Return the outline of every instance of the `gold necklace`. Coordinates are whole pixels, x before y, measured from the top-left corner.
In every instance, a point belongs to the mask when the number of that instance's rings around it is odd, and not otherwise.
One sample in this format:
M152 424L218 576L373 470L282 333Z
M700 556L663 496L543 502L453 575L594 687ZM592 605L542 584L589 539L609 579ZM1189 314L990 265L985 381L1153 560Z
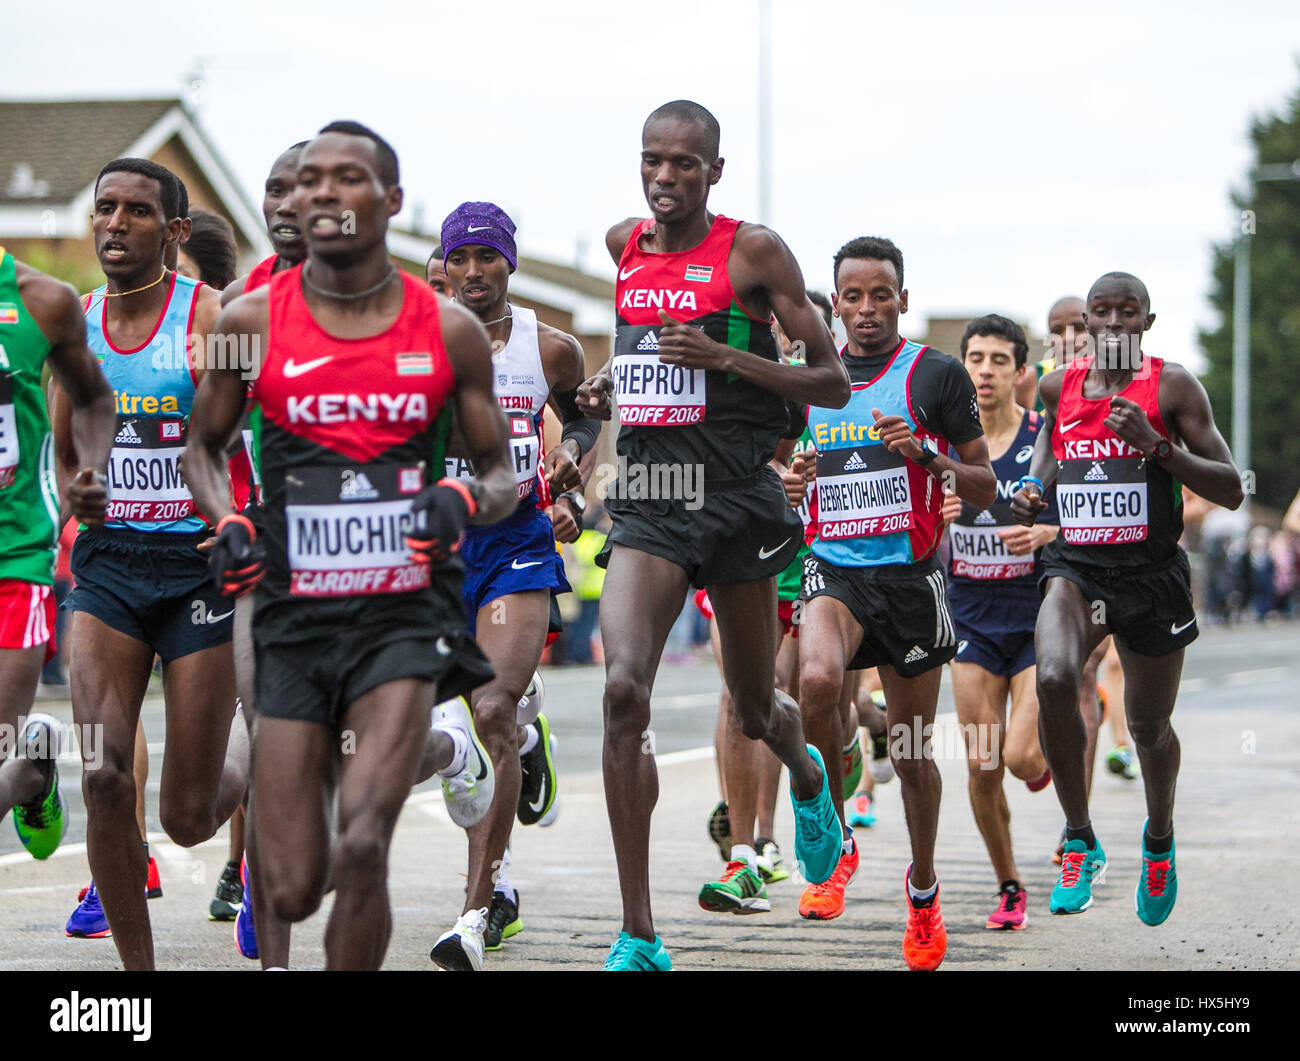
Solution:
M164 265L159 278L149 284L143 286L126 292L110 292L106 290L103 295L104 298L115 297L123 297L148 290L160 284L167 274L167 267Z

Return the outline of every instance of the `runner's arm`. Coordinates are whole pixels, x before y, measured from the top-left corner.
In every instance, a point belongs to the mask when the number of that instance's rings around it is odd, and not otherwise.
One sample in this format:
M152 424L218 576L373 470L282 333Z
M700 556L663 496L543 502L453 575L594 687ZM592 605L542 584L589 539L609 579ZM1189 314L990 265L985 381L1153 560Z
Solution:
M562 424L561 442L545 455L543 473L556 494L585 487L586 479L582 473L583 458L595 449L601 426L599 419L587 416L578 403L578 387L585 379L585 360L580 343L573 336L539 324L539 342L543 366L550 391L547 400Z
M1162 410L1168 408L1173 415L1166 419L1169 426L1186 445L1186 450L1176 445L1168 459L1159 462L1173 476L1194 492L1212 502L1234 510L1242 504L1244 496L1240 474L1234 463L1229 447L1216 427L1208 397L1201 383L1182 366L1167 362L1161 375L1159 404Z
M1012 515L1018 522L1026 526L1033 526L1039 514L1048 507L1042 496L1056 480L1059 473L1059 464L1054 454L1051 443L1065 369L1058 369L1042 377L1039 384L1039 393L1044 405L1044 422L1036 440L1027 477L1038 479L1042 484L1041 491L1035 484L1028 484L1014 493L1010 506Z

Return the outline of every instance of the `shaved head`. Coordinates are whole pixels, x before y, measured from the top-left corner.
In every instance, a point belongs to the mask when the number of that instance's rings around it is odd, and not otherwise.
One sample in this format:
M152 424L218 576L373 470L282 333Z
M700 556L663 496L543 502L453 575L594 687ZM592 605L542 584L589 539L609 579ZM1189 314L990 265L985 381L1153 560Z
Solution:
M715 162L719 159L720 143L720 127L715 117L704 107L692 101L684 100L676 100L662 105L650 114L643 127L643 140L646 130L653 123L660 120L670 120L693 123L701 129L700 149L708 161Z
M1054 317L1081 314L1085 308L1085 303L1083 299L1077 296L1063 296L1053 303L1049 310L1048 317L1050 330L1050 322Z
M1112 293L1129 295L1141 304L1148 313L1150 309L1150 299L1148 291L1144 283L1134 275L1119 271L1112 271L1101 276L1094 283L1088 292L1088 303L1092 300L1094 294L1102 290Z

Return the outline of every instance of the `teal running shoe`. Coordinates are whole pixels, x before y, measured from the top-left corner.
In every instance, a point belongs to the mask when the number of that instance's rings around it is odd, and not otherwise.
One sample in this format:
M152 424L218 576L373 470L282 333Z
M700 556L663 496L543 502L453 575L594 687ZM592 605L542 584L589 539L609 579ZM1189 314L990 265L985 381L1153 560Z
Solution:
M671 971L672 967L670 955L657 935L653 943L631 936L626 932L621 932L612 947L603 967L603 971Z
M1068 840L1064 846L1060 877L1051 894L1049 907L1052 914L1070 914L1084 912L1092 905L1092 884L1103 884L1106 870L1106 858L1099 841L1093 849L1088 849L1082 840Z
M843 832L830 794L827 771L822 757L817 748L809 743L806 750L823 774L821 790L818 795L807 801L799 801L791 794L796 827L794 848L797 865L801 873L810 884L820 884L828 880L835 871L842 853Z
M65 833L67 822L66 803L59 786L57 760L61 747L62 727L58 720L46 714L36 713L28 717L23 739L25 755L40 768L47 777L42 795L30 803L14 806L12 817L16 833L30 855L39 860L47 859L58 848Z
M1177 880L1175 868L1175 852L1172 837L1169 852L1161 855L1154 855L1145 848L1145 836L1146 828L1144 823L1142 846L1142 871L1135 893L1136 912L1141 920L1149 926L1156 926L1164 922L1171 913L1177 899Z
M853 796L846 809L847 824L852 828L863 827L871 827L876 824L877 816L874 807L874 797L866 793L860 793Z

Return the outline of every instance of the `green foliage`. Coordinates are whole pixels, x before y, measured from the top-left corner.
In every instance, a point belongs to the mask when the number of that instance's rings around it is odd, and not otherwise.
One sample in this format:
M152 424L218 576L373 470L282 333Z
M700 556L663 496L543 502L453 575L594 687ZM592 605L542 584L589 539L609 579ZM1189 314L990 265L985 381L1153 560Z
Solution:
M72 285L80 295L89 292L104 282L104 277L97 265L83 265L77 264L57 255L52 249L34 241L23 250L23 260L33 267L47 274Z

